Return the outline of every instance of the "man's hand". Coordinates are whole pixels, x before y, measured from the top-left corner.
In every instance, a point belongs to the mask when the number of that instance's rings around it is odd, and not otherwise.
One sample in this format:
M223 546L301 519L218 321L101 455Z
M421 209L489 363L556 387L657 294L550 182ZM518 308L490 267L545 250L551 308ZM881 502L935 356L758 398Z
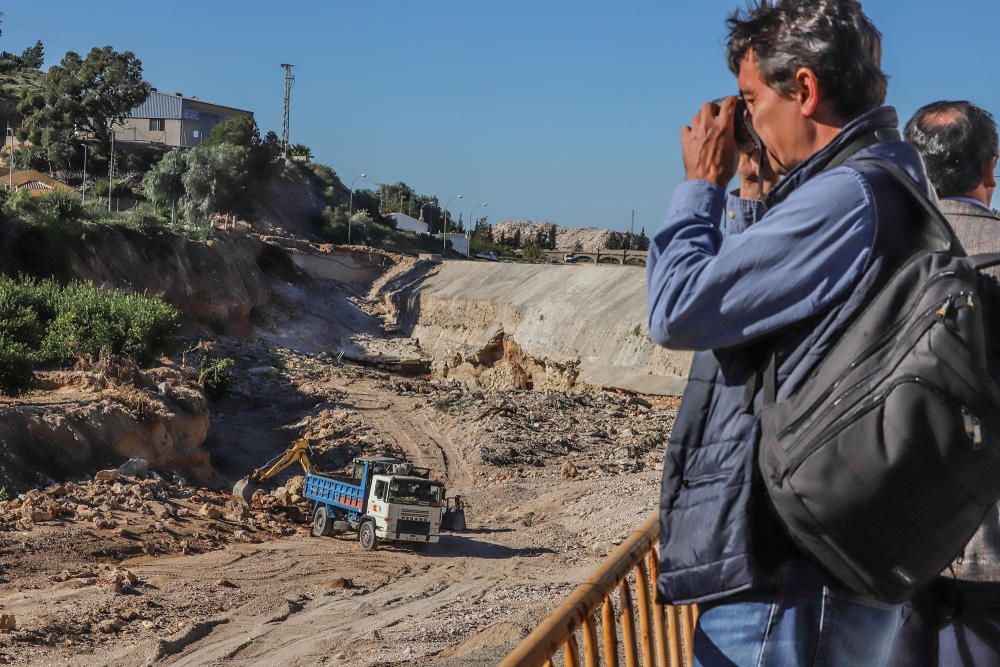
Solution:
M738 172L740 178L739 193L739 198L752 200L760 198L760 187L763 186L763 191L766 195L777 182L778 178L770 164L769 158L765 149L763 160L759 162L756 146L751 143L744 146L740 146Z
M682 152L688 180L706 180L725 187L735 174L737 167L737 149L733 130L734 112L736 105L736 97L726 97L720 107L711 103L704 104L701 110L692 118L692 125L682 128Z

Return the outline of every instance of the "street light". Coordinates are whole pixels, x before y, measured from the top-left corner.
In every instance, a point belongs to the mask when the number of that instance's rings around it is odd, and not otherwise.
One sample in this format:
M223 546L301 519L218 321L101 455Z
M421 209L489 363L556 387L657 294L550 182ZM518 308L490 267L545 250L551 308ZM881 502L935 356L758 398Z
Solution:
M468 220L470 226L470 230L471 228L474 232L474 227L472 227L474 224L474 220L473 216L476 209L480 207L487 207L489 204L484 202L475 206L470 213Z
M448 205L455 199L462 199L464 195L458 194L449 199L444 208L444 217L442 227L442 236L443 254L447 253L446 252L447 231L448 209Z
M434 203L433 201L428 201L421 206L419 210L418 218L421 222L425 221L423 219L423 211L425 207Z
M351 236L351 218L353 214L353 200L354 184L358 179L367 177L367 173L362 173L352 181L350 191L348 226L348 233L347 242L350 246Z

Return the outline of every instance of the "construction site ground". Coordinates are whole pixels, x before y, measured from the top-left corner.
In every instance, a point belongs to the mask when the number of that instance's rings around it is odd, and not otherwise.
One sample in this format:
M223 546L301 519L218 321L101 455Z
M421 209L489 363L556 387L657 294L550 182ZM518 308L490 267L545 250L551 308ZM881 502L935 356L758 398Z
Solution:
M0 662L36 665L494 665L657 507L664 444L675 414L676 400L592 391L478 391L457 383L401 376L341 363L329 355L305 355L263 342L223 338L201 343L235 360L233 388L212 409L208 447L219 481L211 489L172 473L123 475L113 472L52 486L0 503L0 627ZM301 470L290 470L257 493L248 511L231 502L226 486L280 452L300 436L311 440L321 469L338 469L362 454L400 454L433 471L466 500L467 531L443 534L440 542L422 553L386 542L366 553L351 535L329 538L310 535L308 502L301 499Z

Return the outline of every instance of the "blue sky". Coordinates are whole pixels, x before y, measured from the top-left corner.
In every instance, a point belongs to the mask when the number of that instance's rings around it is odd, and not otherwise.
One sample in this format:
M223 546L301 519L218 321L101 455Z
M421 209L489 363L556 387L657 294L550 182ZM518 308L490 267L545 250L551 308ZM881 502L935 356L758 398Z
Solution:
M724 17L743 0L616 2L393 0L306 2L143 2L48 0L42 13L32 2L5 6L0 49L17 52L41 38L46 46L46 67L57 62L68 49L82 53L103 44L136 52L153 87L252 110L262 130L281 130L283 80L279 63L293 63L297 77L292 100L291 141L310 145L317 161L331 165L347 183L363 171L370 175L357 186L404 181L422 193L465 197L450 209L467 217L474 203L485 202L491 223L506 219L548 220L565 225L629 229L630 209L636 209L636 229L655 230L665 212L672 189L683 178L678 135L702 101L730 93L736 86L723 61ZM966 98L1000 114L1000 89L997 85L999 2L868 0L866 10L884 35L884 69L890 76L889 100L906 120L919 105L941 98Z

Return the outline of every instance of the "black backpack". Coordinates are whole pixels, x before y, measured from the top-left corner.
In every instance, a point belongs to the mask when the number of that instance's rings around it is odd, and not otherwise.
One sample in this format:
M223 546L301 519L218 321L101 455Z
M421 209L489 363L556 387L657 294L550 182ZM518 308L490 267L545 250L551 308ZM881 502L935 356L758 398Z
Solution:
M995 283L978 271L1000 263L1000 254L961 258L949 252L921 251L904 262L833 345L807 382L788 400L775 404L776 360L773 355L763 378L764 393L758 461L763 481L774 507L794 541L850 590L891 602L907 600L919 586L932 580L958 555L1000 496L1000 390L986 364L992 344L986 323ZM894 164L877 161L920 205L927 219L922 222L942 237L954 238L949 226L928 197Z

